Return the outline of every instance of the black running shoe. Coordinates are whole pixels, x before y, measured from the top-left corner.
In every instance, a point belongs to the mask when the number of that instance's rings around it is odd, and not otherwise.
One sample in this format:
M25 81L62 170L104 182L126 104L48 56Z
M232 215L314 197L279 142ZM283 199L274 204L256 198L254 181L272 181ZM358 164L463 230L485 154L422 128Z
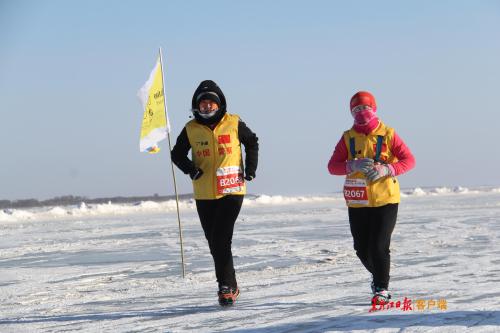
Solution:
M372 304L379 305L383 305L388 303L392 296L391 295L387 289L375 287L375 292L373 297L372 298Z
M219 304L222 306L228 306L233 305L236 301L240 294L239 288L235 288L226 286L221 286L219 289L218 296Z

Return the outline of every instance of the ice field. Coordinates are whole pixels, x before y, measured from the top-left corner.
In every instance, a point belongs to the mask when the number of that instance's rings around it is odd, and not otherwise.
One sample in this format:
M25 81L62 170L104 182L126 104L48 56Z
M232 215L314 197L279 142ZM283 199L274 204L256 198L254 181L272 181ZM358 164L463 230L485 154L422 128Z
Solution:
M72 207L47 207L34 209L0 211L0 332L244 332L500 332L500 188L456 189L439 188L423 189L406 190L399 211L399 217L392 241L391 288L394 302L400 301L401 306L370 312L370 277L354 254L347 218L347 210L340 194L301 197L259 196L246 200L235 228L233 251L241 297L233 308L218 307L213 265L193 203L188 201L181 203L187 276L182 280L175 202L143 202L136 205L104 205Z

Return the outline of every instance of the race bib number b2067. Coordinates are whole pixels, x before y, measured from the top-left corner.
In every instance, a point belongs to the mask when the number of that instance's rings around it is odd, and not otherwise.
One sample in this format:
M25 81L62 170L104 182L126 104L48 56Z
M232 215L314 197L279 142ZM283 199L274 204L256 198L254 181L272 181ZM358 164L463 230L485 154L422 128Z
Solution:
M348 205L349 204L353 204L368 205L368 197L366 179L346 179L344 185L344 197Z

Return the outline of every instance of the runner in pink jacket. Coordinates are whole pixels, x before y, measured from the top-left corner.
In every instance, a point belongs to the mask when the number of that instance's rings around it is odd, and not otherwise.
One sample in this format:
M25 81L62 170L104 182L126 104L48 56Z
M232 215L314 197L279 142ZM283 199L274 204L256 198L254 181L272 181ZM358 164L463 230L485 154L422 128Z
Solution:
M344 133L338 142L328 164L328 169L331 175L347 175L344 187L344 196L347 202L350 227L354 242L354 249L362 264L372 275L371 287L373 296L372 304L382 304L388 302L391 296L388 290L390 275L390 240L396 223L399 200L399 184L395 177L408 171L415 166L415 160L410 150L396 132L379 120L376 113L377 109L375 99L371 93L361 91L355 94L351 99L350 108L354 121L353 127Z

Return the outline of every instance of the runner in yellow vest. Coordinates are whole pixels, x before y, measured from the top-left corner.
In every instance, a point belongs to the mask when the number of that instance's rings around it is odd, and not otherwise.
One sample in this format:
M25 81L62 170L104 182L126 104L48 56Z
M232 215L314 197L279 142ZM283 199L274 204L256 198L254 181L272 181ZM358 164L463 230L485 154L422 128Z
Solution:
M380 121L376 115L376 105L375 98L369 92L358 92L351 99L350 108L354 121L353 127L345 132L337 144L328 165L329 172L334 175L345 175L344 194L348 209L350 227L356 253L364 266L373 276L371 287L373 295L372 304L387 303L391 296L388 290L390 265L390 242L397 218L398 205L400 201L399 183L395 177L412 169L416 163L412 153L395 131Z
M258 159L258 138L237 115L227 113L225 96L215 82L207 80L200 83L193 96L192 103L192 111L195 118L188 122L180 134L172 151L172 160L185 174L189 174L193 182L193 190L198 213L215 265L216 275L219 287L218 296L220 305L232 305L240 294L236 279L231 248L234 226L240 211L246 191L246 181L251 181L255 178ZM241 143L245 146L245 163L243 163ZM191 149L191 160L186 156Z

